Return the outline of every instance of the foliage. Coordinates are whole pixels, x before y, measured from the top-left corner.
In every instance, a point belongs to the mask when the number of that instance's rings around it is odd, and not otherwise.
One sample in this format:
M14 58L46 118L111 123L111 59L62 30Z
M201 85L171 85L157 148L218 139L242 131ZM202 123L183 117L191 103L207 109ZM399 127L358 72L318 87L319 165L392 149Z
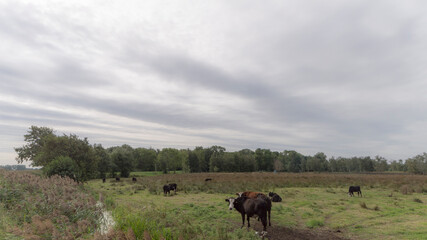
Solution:
M129 175L133 168L133 161L132 150L128 148L125 147L115 148L111 155L111 157L112 161L116 167L116 170L120 171L120 176L123 177L129 177Z
M76 181L80 181L81 177L81 173L75 161L74 161L69 157L59 156L43 168L44 173L49 177L50 177L54 175L58 175L62 177L68 177Z
M32 161L31 166L44 166L45 164L42 159L36 159L36 156L41 152L44 145L46 137L54 135L53 133L53 129L45 127L30 126L30 128L24 136L24 141L28 143L22 147L14 148L18 155L16 159L18 163L22 163L25 161Z

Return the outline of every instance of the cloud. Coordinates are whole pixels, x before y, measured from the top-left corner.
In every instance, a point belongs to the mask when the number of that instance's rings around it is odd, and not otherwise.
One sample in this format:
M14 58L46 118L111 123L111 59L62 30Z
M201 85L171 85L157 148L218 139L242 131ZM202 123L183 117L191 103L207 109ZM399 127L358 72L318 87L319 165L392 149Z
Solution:
M94 142L110 146L128 143L134 146L174 147L191 148L198 145L221 145L230 150L261 147L276 150L294 149L306 155L324 151L328 156L381 155L390 158L406 158L423 152L426 115L421 106L427 102L425 76L427 32L424 28L427 18L422 11L423 2L379 1L349 1L305 2L295 1L260 3L254 1L173 2L163 5L155 1L128 1L124 4L76 1L52 5L49 1L31 2L11 1L0 3L0 37L4 43L0 47L0 105L2 141L0 163L13 163L10 158L13 148L20 145L27 128L32 125L53 127L60 132L76 133Z

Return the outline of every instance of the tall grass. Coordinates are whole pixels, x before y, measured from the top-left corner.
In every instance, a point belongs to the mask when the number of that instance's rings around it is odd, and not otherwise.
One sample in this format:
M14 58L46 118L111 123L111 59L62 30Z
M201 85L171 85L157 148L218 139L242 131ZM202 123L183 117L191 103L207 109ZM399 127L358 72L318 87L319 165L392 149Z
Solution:
M101 211L96 205L96 202L92 196L81 189L79 185L69 178L62 178L58 176L54 176L50 178L44 178L30 173L0 170L0 207L6 216L10 222L5 228L9 232L30 239L74 239L88 235L93 234L97 226Z
M194 174L176 174L158 175L150 177L142 177L134 187L139 190L148 189L151 194L163 194L162 188L164 184L173 182L178 184L179 191L186 193L196 193L200 192L213 193L228 193L241 191L243 190L272 191L276 188L291 187L326 187L330 188L345 187L352 185L359 185L365 188L374 188L379 187L402 191L403 188L405 193L416 192L427 192L427 177L419 175L373 174L339 174L317 173L259 173L256 172L252 173L218 173L212 174L206 173ZM214 181L205 182L204 178L212 178Z

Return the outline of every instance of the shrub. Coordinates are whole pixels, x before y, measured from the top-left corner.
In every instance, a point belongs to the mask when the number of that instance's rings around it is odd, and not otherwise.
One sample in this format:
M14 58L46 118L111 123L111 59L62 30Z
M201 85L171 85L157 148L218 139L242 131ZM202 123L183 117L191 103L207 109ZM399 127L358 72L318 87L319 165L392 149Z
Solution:
M58 175L62 177L68 177L74 180L79 181L81 180L81 174L77 165L70 157L69 157L60 156L56 158L46 166L43 168L43 172L49 177L53 176L54 175Z

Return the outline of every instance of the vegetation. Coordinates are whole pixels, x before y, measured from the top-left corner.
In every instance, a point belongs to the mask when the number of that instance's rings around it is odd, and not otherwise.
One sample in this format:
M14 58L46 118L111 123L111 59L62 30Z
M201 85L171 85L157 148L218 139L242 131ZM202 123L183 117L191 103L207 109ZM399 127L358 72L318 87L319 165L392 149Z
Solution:
M241 222L240 214L235 211L229 211L224 199L240 191L249 190L265 192L274 191L284 199L282 203L273 203L272 214L272 223L275 228L305 229L307 231L317 231L328 230L333 233L339 232L342 237L361 239L420 239L427 234L425 219L427 215L427 177L422 175L370 174L292 173L198 173L184 174L168 174L138 177L138 181L134 183L129 179L122 179L121 183L112 179L103 184L100 180L89 181L89 187L104 194L110 203L116 223L116 231L120 231L139 239L146 239L148 235L153 239L258 239L253 231L262 229L261 225L252 220L254 227L248 231L244 228L240 230ZM164 196L162 189L164 183L177 182L178 190L176 195ZM364 197L347 197L348 185L361 185ZM402 194L399 189L403 186L408 190ZM204 182L205 178L212 178L212 181Z
M60 177L56 175L49 178L44 178L28 172L24 172L0 170L0 214L0 237L2 231L11 234L24 237L26 239L74 239L83 238L93 235L98 226L98 221L100 217L101 209L96 206L96 202L92 196L81 189L77 183L68 177Z
M52 167L59 168L67 167L67 175L78 181L84 181L105 176L115 177L118 172L121 177L128 177L131 171L159 171L166 173L179 171L188 172L256 172L261 171L292 172L296 173L303 172L329 172L368 173L394 171L418 174L427 174L427 153L420 154L403 162L403 160L389 162L381 156L374 157L328 158L322 151L312 156L307 156L292 150L287 150L280 152L259 148L254 151L247 149L234 152L227 152L225 148L220 146L213 146L206 148L199 146L193 150L168 148L161 149L133 148L128 145L116 146L105 149L99 144L90 145L87 138L81 139L74 134L59 136L55 135L53 129L42 127L31 126L24 138L27 144L14 150L18 153L17 162L30 161L31 165L51 169Z

